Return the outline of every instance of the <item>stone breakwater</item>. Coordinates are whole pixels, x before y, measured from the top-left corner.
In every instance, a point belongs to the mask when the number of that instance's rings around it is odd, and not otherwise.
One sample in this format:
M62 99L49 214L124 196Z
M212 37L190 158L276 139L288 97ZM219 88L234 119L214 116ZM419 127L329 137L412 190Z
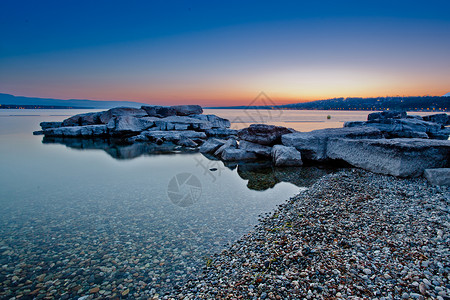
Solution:
M367 121L345 123L343 128L324 129L307 132L299 132L285 127L262 124L253 124L239 131L230 129L230 121L214 115L204 115L201 107L197 105L182 105L180 106L144 106L140 109L132 108L114 108L107 111L77 115L60 122L41 122L42 130L34 134L44 134L47 142L54 138L65 144L64 139L108 139L115 143L147 145L151 144L157 147L138 146L139 150L146 148L157 153L172 151L199 151L206 155L211 155L225 162L238 162L260 160L272 161L275 166L302 166L304 162L311 163L321 163L342 162L374 172L402 177L421 177L427 169L441 169L437 172L427 171L427 178L434 184L450 184L450 143L448 139L450 132L450 117L446 114L439 114L423 117L402 112L388 111L369 114ZM75 144L67 140L67 144Z
M346 299L448 299L450 295L450 237L448 229L450 224L449 206L450 202L450 187L431 187L423 178L403 179L376 174L358 169L352 169L323 177L308 190L301 193L262 219L257 227L227 250L215 256L198 279L191 281L172 297L178 299Z

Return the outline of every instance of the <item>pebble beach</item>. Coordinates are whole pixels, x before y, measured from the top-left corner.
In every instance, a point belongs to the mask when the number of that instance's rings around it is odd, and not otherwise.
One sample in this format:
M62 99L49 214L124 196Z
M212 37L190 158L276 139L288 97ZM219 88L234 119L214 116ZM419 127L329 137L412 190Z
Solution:
M450 188L441 186L433 187L423 178L403 179L376 174L358 169L350 169L324 176L311 187L281 205L272 213L261 217L260 223L249 233L226 250L214 256L200 277L190 281L174 295L174 299L377 299L450 299L450 246L449 223Z

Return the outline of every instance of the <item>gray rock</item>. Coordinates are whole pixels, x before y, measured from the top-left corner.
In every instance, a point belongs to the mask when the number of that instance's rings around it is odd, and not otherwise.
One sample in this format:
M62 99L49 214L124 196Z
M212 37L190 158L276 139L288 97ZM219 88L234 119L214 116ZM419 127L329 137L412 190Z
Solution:
M42 129L43 130L51 128L57 128L62 126L62 122L41 122L40 125Z
M176 110L172 107L168 106L160 106L154 105L152 106L142 106L141 109L145 111L148 116L153 117L157 117L162 118L171 116L175 116L177 114Z
M227 141L218 139L213 138L209 138L205 143L200 146L199 151L202 153L213 153Z
M281 136L287 134L294 132L294 130L283 127L271 125L261 124L253 124L248 127L240 130L239 129L238 135L241 140L243 140L262 145L266 145L270 146L281 142Z
M424 173L424 177L427 179L430 184L435 185L443 185L450 186L450 168L438 168L434 169L425 169Z
M276 167L277 166L302 166L303 164L301 157L301 153L296 149L294 147L290 147L281 145L275 145L272 149L271 156L272 154L272 159Z
M171 108L173 108L178 116L187 116L195 114L202 114L203 112L203 110L201 106L197 105L179 105L175 106L171 106Z
M89 137L104 136L108 134L108 130L106 125L88 125L84 126L74 126L66 127L52 128L44 130L44 135L52 137Z
M267 157L271 157L272 147L253 143L243 140L239 142L239 148L247 151L252 152L258 155L258 156Z
M68 126L81 126L88 125L103 124L99 116L103 113L101 112L91 112L93 113L88 113L75 115L66 119L62 122L61 126L67 127Z
M109 111L101 112L97 113L101 124L108 124L111 119L115 117L116 118L124 116L129 116L137 118L146 117L148 116L145 110L135 108L125 107L116 107L118 108L114 108L107 110Z
M186 137L181 137L177 142L176 144L185 147L189 147L194 148L198 146L198 144L191 139Z
M219 116L213 115L192 115L189 117L194 118L200 120L207 121L211 123L211 128L229 128L231 125L230 121L226 119L218 117Z
M159 130L204 130L213 128L211 122L204 120L200 120L196 118L189 117L183 116L171 116L155 120L155 123Z
M442 114L437 114L425 116L424 115L423 120L439 124L446 126L446 125L450 125L450 119L449 115L445 113L440 113Z
M255 154L255 153L243 150L244 149L238 149L230 147L224 149L221 153L221 158L225 161L240 161L253 160L257 158Z
M186 131L145 131L141 132L141 135L143 135L147 137L149 141L155 141L159 139L163 140L164 141L176 142L180 140L182 138L188 138L194 141L200 139L200 140L208 138L204 132L199 132L188 130Z
M213 137L219 137L224 138L232 136L237 136L238 131L233 129L225 128L211 128L213 129L209 129L205 130L205 132L208 136Z
M400 119L405 118L407 117L407 113L404 111L381 111L383 112L378 112L372 113L368 115L368 121L373 120L392 119Z
M320 161L324 161L328 159L327 152L327 145L328 139L338 137L356 139L362 139L369 138L378 139L383 137L381 131L375 128L363 127L357 127L353 128L340 128L324 129L307 132L298 132L287 134L282 136L282 144L286 146L294 147L301 152L302 158L309 160Z
M112 135L117 135L133 133L138 133L147 129L155 125L155 118L148 117L136 118L134 116L124 115L125 116L114 117L108 122L107 127Z
M229 148L236 149L238 145L236 140L232 138L230 138L221 146L214 152L215 157L216 156L221 156L221 155L224 150Z
M447 139L441 136L446 134L446 133L442 125L434 123L411 118L412 119L387 119L373 120L365 122L348 122L344 123L344 127L369 127L376 128L383 132L387 138L428 138Z
M359 167L377 173L387 174L402 177L414 177L421 176L425 169L447 167L450 163L450 141L429 140L421 139L366 139L358 140L342 138L333 138L328 140L327 153L328 158L342 160L354 166Z

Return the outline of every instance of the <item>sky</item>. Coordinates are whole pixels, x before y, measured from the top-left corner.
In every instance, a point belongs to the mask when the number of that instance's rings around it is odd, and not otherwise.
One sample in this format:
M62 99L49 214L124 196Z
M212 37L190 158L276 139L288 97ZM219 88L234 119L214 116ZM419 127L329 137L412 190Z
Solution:
M339 97L405 96L418 95L442 95L450 92L450 1L383 1L224 1L129 1L101 0L91 1L75 0L41 1L0 0L0 92L22 96L67 99L126 100L165 105L186 104L199 104L205 106L248 105L263 91L276 105Z

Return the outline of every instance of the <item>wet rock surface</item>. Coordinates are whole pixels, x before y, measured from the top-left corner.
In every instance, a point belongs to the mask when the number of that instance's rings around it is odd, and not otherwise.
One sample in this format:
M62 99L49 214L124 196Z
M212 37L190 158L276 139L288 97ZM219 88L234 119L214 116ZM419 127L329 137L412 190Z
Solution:
M192 280L172 297L182 299L324 299L330 298L379 299L447 299L450 294L450 284L448 275L450 270L450 237L448 232L449 220L450 189L446 187L432 187L423 179L401 179L354 169L325 176L309 189L292 198L273 213L262 218L260 224L251 232L225 251L215 256L200 278Z

